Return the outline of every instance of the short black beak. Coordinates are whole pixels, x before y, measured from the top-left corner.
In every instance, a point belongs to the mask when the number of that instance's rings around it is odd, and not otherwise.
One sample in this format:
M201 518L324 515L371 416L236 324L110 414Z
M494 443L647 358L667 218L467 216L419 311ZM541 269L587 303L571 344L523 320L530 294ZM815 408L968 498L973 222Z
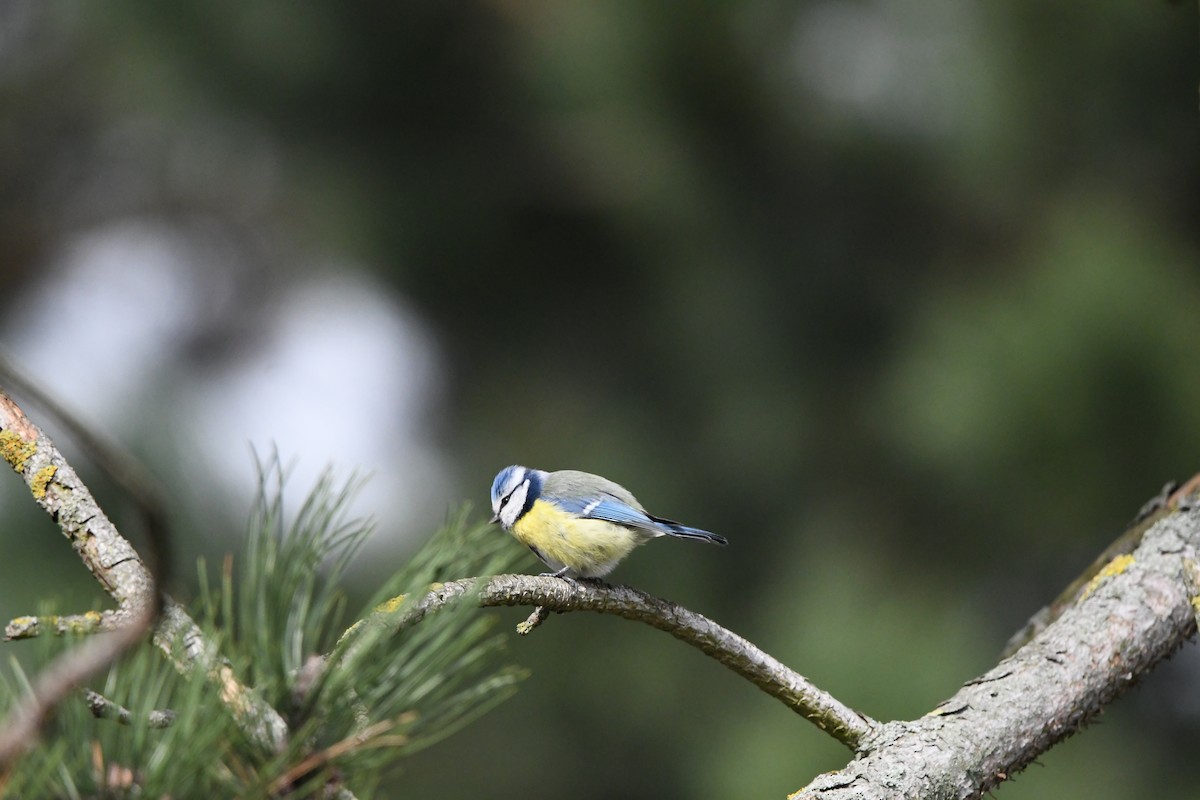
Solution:
M493 524L498 523L500 519L499 514L495 514L489 521L489 524Z

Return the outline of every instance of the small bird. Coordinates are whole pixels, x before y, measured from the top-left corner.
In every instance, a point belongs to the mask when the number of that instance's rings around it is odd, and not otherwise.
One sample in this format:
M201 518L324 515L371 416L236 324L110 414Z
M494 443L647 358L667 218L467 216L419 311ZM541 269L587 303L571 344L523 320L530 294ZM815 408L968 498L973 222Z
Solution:
M571 578L598 578L607 574L637 546L651 539L666 535L703 541L723 546L728 544L725 537L648 514L630 491L607 479L583 471L567 470L550 472L514 465L499 471L491 488L492 523L498 522L552 570L551 576Z

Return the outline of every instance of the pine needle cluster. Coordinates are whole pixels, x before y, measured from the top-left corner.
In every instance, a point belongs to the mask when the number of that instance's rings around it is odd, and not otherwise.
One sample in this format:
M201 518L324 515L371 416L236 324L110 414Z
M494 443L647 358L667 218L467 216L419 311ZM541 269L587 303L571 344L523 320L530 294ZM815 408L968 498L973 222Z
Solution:
M359 481L336 485L329 473L321 478L294 515L284 513L285 470L273 460L259 469L259 496L251 514L242 558L227 557L218 571L199 563L199 594L193 614L208 641L239 678L286 719L290 734L282 752L268 752L243 734L212 677L200 669L185 677L149 642L138 647L60 707L43 732L42 742L25 756L0 789L0 795L14 798L369 797L402 757L443 738L511 695L525 673L503 657L504 637L495 629L495 619L464 602L399 632L385 620L404 611L406 597L421 597L432 582L508 571L520 553L488 526L470 522L464 507L356 614L347 614L346 573L372 526L347 517L347 505ZM0 692L10 700L28 691L30 680L14 659L8 675L0 675ZM39 664L63 645L45 636L36 643Z

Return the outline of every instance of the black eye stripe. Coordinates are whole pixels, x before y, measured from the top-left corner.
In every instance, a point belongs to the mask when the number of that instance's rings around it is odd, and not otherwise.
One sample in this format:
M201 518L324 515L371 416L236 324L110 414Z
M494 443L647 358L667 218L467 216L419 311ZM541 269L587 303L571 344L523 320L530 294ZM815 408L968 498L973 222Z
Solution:
M503 508L512 497L518 489L526 483L522 481L500 500L499 507Z

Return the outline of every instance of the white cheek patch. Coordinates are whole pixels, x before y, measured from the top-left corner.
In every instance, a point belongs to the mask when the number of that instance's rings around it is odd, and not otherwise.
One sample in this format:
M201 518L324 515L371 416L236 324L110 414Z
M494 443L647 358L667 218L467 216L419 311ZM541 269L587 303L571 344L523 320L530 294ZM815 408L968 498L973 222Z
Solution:
M499 515L501 502L508 494L526 478L527 470L524 468L516 468L508 477L504 484L500 487L492 501L492 509L494 514Z
M518 488L513 491L507 502L499 512L501 521L505 528L511 528L515 523L524 508L530 483L527 479Z

